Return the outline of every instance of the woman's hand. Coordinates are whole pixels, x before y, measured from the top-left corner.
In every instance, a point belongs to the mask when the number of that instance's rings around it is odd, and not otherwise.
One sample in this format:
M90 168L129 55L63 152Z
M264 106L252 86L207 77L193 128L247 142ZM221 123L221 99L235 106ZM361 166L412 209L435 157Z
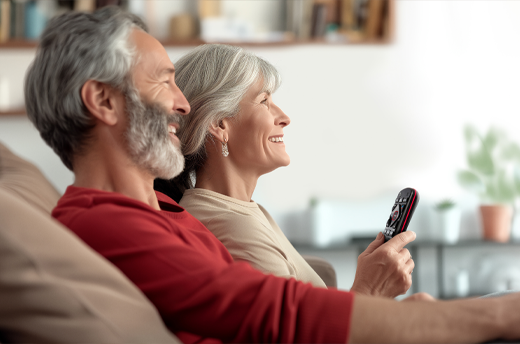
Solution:
M415 240L416 236L415 232L404 232L394 237L385 244L383 233L379 233L377 237L358 258L355 280L351 290L361 294L393 298L406 292L411 287L412 281L411 274L415 265L408 249L404 248L405 245Z

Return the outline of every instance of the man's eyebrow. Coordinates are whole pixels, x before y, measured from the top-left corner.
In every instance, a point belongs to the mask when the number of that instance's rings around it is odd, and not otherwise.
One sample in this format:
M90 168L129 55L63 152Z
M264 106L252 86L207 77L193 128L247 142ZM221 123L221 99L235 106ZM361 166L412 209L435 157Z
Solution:
M161 75L168 74L175 74L175 69L173 68L164 68L166 69L162 69L160 72Z

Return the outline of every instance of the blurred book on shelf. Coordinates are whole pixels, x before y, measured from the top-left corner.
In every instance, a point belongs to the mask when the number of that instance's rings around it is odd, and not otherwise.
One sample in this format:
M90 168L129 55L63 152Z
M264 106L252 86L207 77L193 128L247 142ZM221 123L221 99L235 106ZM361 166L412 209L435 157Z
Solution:
M37 39L45 27L50 15L54 15L56 2L51 0L0 0L0 43L5 43L11 41L33 41Z
M11 5L10 38L13 39L25 39L25 9L27 2L23 0L12 0Z
M341 19L339 9L340 11L340 0L314 0L313 10L312 17L312 25L311 38L316 39L321 39L326 37L327 33L332 31L336 31L339 26Z
M74 3L73 7L74 11L82 12L86 12L89 13L94 11L96 7L96 1L94 0L76 0Z
M198 10L199 18L201 19L219 17L221 16L221 1L209 0L199 0L198 3Z
M327 18L327 7L323 4L315 3L313 6L312 25L311 36L314 38L319 38L324 37L326 32Z
M174 16L170 18L169 34L168 36L170 40L177 41L184 41L196 39L198 31L196 20L192 14L186 13L182 13Z
M43 31L47 22L47 18L45 4L44 2L29 1L25 3L24 14L25 19L24 26L23 38L30 40L36 40L40 35Z
M320 40L357 43L362 42L387 42L391 37L391 8L393 0L287 0L287 22L287 31L297 40Z
M392 24L394 0L341 0L341 21L340 32L351 42L387 42L391 40L393 35L393 26Z
M0 43L4 43L10 39L10 20L11 14L10 5L10 0L0 0Z
M298 40L309 40L311 37L314 2L313 0L287 0L287 20L286 18L287 30Z

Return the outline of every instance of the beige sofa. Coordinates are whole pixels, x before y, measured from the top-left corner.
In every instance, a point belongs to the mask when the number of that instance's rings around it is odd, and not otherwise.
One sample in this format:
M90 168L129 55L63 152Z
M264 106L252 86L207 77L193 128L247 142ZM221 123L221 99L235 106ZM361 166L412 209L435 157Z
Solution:
M138 343L175 343L179 342L166 328L155 308L140 291L118 270L86 245L64 227L50 217L50 212L60 196L36 167L11 153L4 145L0 144L0 342L37 343L117 343L121 342Z
M178 339L166 329L157 311L141 292L115 267L91 249L58 222L51 218L50 214L60 195L35 166L12 153L7 147L0 143L0 343L15 342L23 343L34 342L73 343L81 342L104 343L133 342L162 343L178 343ZM330 264L320 258L308 257L310 263L331 287L336 285L335 271Z

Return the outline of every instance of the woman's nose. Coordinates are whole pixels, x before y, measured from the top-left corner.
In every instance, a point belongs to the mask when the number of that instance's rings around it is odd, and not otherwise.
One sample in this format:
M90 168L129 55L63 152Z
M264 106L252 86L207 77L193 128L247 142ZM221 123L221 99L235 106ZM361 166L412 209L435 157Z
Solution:
M276 107L277 115L277 123L275 124L283 126L284 127L290 124L290 118L278 107Z

